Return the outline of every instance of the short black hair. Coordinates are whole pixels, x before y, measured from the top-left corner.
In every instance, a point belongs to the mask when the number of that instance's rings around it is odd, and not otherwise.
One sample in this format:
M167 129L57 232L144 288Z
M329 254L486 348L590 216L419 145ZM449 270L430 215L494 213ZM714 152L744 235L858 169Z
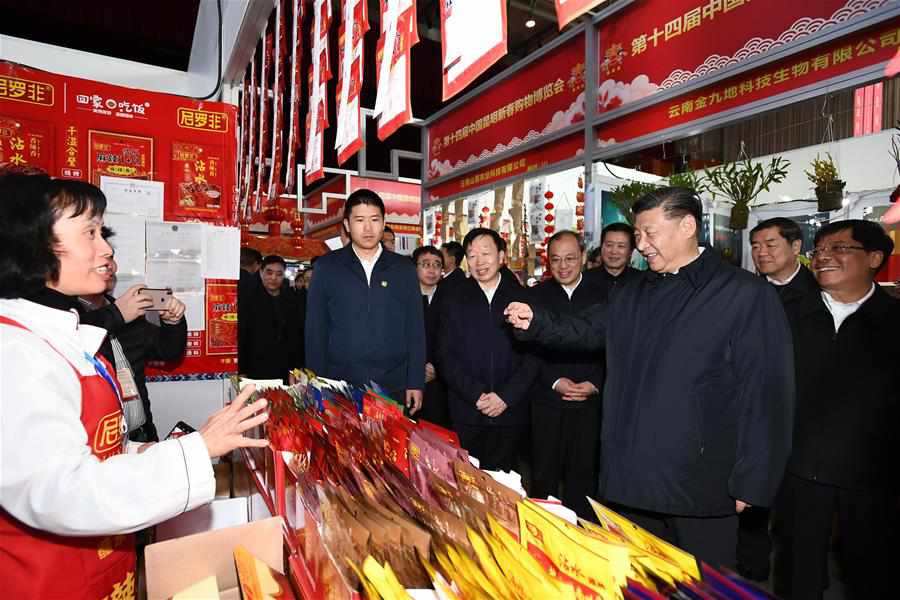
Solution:
M465 257L465 251L461 243L455 241L449 241L442 244L441 248L447 251L448 254L454 258L457 266L461 266L462 262Z
M894 242L878 222L854 219L832 222L820 228L816 233L814 243L817 247L821 239L848 229L851 231L851 237L862 246L868 252L881 251L883 256L882 260L875 272L879 272L887 262L894 249Z
M696 231L699 238L702 226L702 203L695 191L687 188L670 186L656 189L647 193L636 201L632 207L632 212L636 218L639 213L662 207L666 219L679 219L687 215L692 216L696 223Z
M53 233L53 225L66 213L70 219L87 213L91 218L102 217L106 207L106 198L97 186L77 180L51 179L46 175L11 172L0 176L0 249L0 297L13 299L31 296L41 290L48 283L59 280L60 262L54 250L57 241Z
M479 227L473 229L468 232L464 239L463 244L464 251L467 252L469 248L475 239L482 236L489 236L493 241L498 251L505 251L506 246L505 242L498 232L488 228Z
M636 243L634 229L631 225L623 222L615 222L617 223L612 223L603 228L601 234L600 241L601 247L607 234L611 232L618 232L625 233L628 237L632 250L636 247ZM598 255L599 257L600 247L598 247Z
M261 269L263 269L269 265L274 264L280 264L284 268L286 268L286 263L283 257L274 254L272 255L268 255L263 259Z
M55 239L52 229L56 218L50 202L51 194L51 179L44 175L29 175L12 172L0 177L0 234L0 297L12 299L31 296L44 288L47 280L57 280L59 275L59 261L53 250Z
M565 237L572 237L576 242L581 252L583 252L585 248L582 238L576 233L570 230L562 230L553 234L549 239L547 243L547 249L549 253L551 245Z
M759 222L750 232L750 236L751 244L754 235L766 229L773 228L777 228L781 236L790 243L803 239L803 233L799 225L796 221L783 217L775 217Z
M443 265L443 255L437 247L429 245L416 248L412 254L412 259L414 263L417 263L420 257L425 254L430 254L435 256L439 258Z
M384 229L384 233L391 233L392 235L396 235L392 228L390 226L386 225L385 225Z
M595 263L600 260L601 250L603 249L599 246L593 248L588 252L587 259L588 262Z
M262 255L257 249L245 246L240 248L240 267L244 268L248 268L256 264L262 264Z
M355 191L348 196L345 202L344 209L343 218L349 220L353 207L360 205L368 205L377 207L383 219L385 215L385 206L383 201L377 193L371 190L363 188Z

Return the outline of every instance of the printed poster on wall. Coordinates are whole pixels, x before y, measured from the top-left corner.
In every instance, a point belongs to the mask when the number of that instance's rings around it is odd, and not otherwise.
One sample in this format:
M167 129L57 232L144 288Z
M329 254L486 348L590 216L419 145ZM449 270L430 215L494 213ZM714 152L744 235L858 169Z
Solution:
M507 54L507 25L506 2L502 0L444 0L440 1L443 77L443 102L460 92L498 60Z
M197 218L211 217L224 219L226 208L222 200L224 183L224 148L220 146L185 142L172 142L171 172L173 181L170 187L170 207L166 212L175 214L182 217Z
M88 180L99 188L101 175L146 180L153 180L153 151L154 143L152 138L94 130L88 131L89 164Z
M206 280L206 325L207 329L206 342L206 355L237 354L237 282L233 280Z
M51 124L20 118L7 117L0 115L0 168L9 165L22 168L37 168L49 174L52 173L53 133L53 128Z

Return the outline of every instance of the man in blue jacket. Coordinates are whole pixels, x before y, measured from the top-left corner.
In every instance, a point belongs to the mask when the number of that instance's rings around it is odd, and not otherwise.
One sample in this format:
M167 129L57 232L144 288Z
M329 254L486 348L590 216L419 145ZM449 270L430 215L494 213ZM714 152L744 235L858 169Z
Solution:
M382 199L372 190L360 189L347 198L344 209L344 225L350 236L350 244L319 258L308 295L305 342L307 366L320 376L361 384L374 381L399 402L405 402L412 415L421 408L425 376L425 334L421 295L414 265L407 258L382 248L385 209Z

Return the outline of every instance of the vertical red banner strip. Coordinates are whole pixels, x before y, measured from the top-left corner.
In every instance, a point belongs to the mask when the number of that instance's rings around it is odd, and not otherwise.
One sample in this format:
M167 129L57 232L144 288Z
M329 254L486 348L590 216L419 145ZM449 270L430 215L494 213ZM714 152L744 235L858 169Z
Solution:
M278 0L276 7L276 23L274 57L274 83L273 118L271 164L269 173L268 192L268 200L270 204L275 204L281 192L282 144L284 88L284 58L286 49L285 38L285 23L284 0Z
M300 142L300 104L302 96L302 28L304 0L293 0L293 11L291 68L291 90L289 136L287 150L287 165L284 188L286 192L291 193L295 192L296 178L297 147Z
M259 84L257 74L255 54L250 64L250 103L248 125L248 153L245 171L245 187L241 200L245 207L241 214L242 218L249 220L255 210L255 204L251 198L255 185L255 163L258 154L257 147L257 117L259 93Z
M864 122L865 100L865 90L863 86L855 90L854 95L854 137L858 137L864 135Z
M876 133L882 131L883 127L883 82L878 83L873 85L872 133Z
M441 22L443 85L443 100L446 101L464 89L498 60L507 53L507 23L506 2L502 0L456 0L452 2L440 2Z

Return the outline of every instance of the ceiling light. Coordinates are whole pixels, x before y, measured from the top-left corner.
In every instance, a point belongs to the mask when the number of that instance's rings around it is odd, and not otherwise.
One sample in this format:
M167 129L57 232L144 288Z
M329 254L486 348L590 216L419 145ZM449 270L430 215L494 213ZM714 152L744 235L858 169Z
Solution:
M530 29L535 27L536 26L536 22L533 18L529 18L525 23L525 27Z

